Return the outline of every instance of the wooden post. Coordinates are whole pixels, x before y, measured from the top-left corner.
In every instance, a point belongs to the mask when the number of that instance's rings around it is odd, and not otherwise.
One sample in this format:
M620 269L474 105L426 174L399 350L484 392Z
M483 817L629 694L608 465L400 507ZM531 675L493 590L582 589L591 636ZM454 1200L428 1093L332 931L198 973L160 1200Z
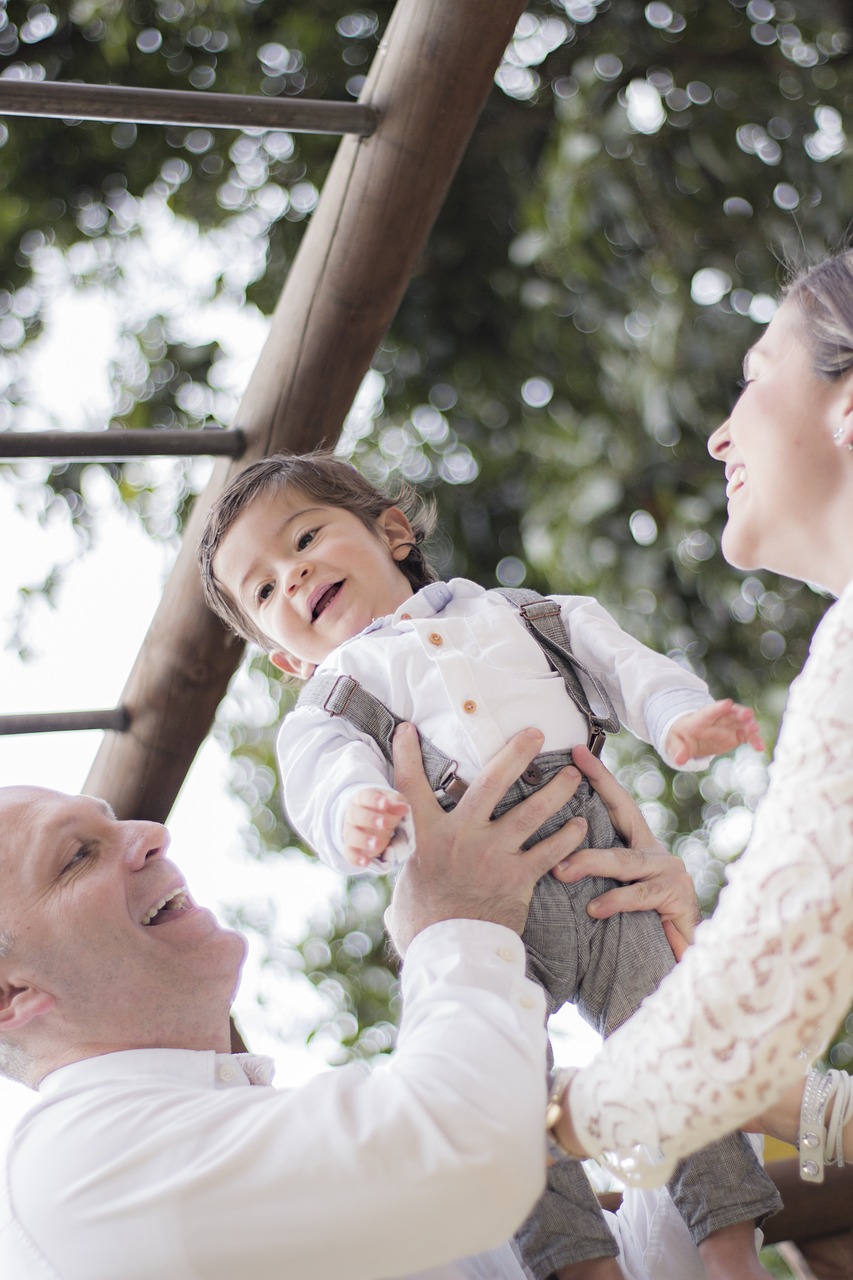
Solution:
M121 699L132 719L127 734L107 734L84 787L110 801L119 816L165 819L214 715L243 649L204 608L195 561L195 547L209 506L234 473L257 458L279 450L301 452L333 443L377 346L394 315L494 79L494 72L525 5L524 0L398 0L359 100L379 112L380 125L371 137L343 139L276 309L267 340L238 412L237 424L246 433L247 449L239 463L220 459L191 516L179 556Z

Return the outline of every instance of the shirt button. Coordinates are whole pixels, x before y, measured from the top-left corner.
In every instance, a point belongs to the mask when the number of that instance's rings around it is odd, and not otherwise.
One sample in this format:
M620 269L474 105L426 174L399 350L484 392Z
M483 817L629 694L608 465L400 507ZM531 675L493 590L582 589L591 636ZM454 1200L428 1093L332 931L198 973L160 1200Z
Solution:
M533 1008L536 1003L534 996L526 995L520 999L520 1003L522 1007L528 1009Z
M477 709L477 703L473 700L470 699L463 702L463 709L466 714L471 714L475 713Z
M509 962L515 960L515 953L511 948L503 947L498 950L497 954L501 959Z
M440 633L433 632L429 636L429 641L432 645L437 646L441 646L443 643L443 638Z
M223 1081L230 1081L235 1078L236 1072L233 1066L227 1065L222 1065L218 1071L219 1079Z
M400 615L400 620L411 620L411 614L405 612Z

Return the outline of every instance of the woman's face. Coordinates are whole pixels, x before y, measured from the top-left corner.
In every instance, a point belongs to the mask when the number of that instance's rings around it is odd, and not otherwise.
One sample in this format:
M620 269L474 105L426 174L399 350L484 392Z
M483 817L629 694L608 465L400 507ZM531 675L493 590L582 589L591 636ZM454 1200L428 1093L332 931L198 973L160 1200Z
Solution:
M830 382L813 372L810 355L800 336L805 321L797 303L790 299L781 306L759 342L748 351L744 364L744 388L729 418L711 436L708 448L712 456L726 465L728 519L721 542L724 555L731 565L744 569L764 568L826 586L839 594L853 570L849 557L850 531L850 455L840 450L832 433L847 423L853 404L853 380L849 375Z

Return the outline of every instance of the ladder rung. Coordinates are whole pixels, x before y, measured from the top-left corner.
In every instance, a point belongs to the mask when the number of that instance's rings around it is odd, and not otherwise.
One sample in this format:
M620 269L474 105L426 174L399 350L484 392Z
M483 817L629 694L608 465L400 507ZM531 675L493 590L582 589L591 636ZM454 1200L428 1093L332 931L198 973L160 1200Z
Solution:
M359 103L154 89L48 81L28 81L0 78L0 115L20 115L82 120L204 126L212 128L261 128L311 133L352 134L368 136L376 130L378 115L373 108Z
M97 431L0 432L0 459L50 458L59 460L69 458L80 459L107 460L141 456L194 456L198 455L240 457L245 449L245 435L241 429L202 428L198 429L142 429L134 430L114 429Z
M0 735L11 735L35 733L94 730L111 730L123 732L129 728L130 716L126 707L121 706L113 709L71 712L53 712L0 716Z

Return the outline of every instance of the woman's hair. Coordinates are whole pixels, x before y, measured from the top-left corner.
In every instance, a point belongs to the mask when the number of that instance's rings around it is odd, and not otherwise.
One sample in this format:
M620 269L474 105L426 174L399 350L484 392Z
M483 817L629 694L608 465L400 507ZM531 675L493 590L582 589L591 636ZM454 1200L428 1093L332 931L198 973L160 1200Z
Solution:
M408 556L398 564L415 591L436 580L437 575L424 553L421 545L433 530L436 518L434 502L423 498L407 485L401 484L395 496L390 496L373 485L349 464L327 453L303 455L274 454L252 464L234 478L217 499L207 517L197 553L205 599L210 608L237 634L267 650L273 647L270 639L259 630L213 573L213 560L222 541L238 517L260 496L292 488L324 505L346 510L357 516L370 531L376 534L379 517L391 506L398 506L409 519L414 537Z
M831 380L841 376L853 367L853 250L847 250L795 275L785 289L783 297L797 304L804 319L803 338L810 351L814 370L817 375Z

